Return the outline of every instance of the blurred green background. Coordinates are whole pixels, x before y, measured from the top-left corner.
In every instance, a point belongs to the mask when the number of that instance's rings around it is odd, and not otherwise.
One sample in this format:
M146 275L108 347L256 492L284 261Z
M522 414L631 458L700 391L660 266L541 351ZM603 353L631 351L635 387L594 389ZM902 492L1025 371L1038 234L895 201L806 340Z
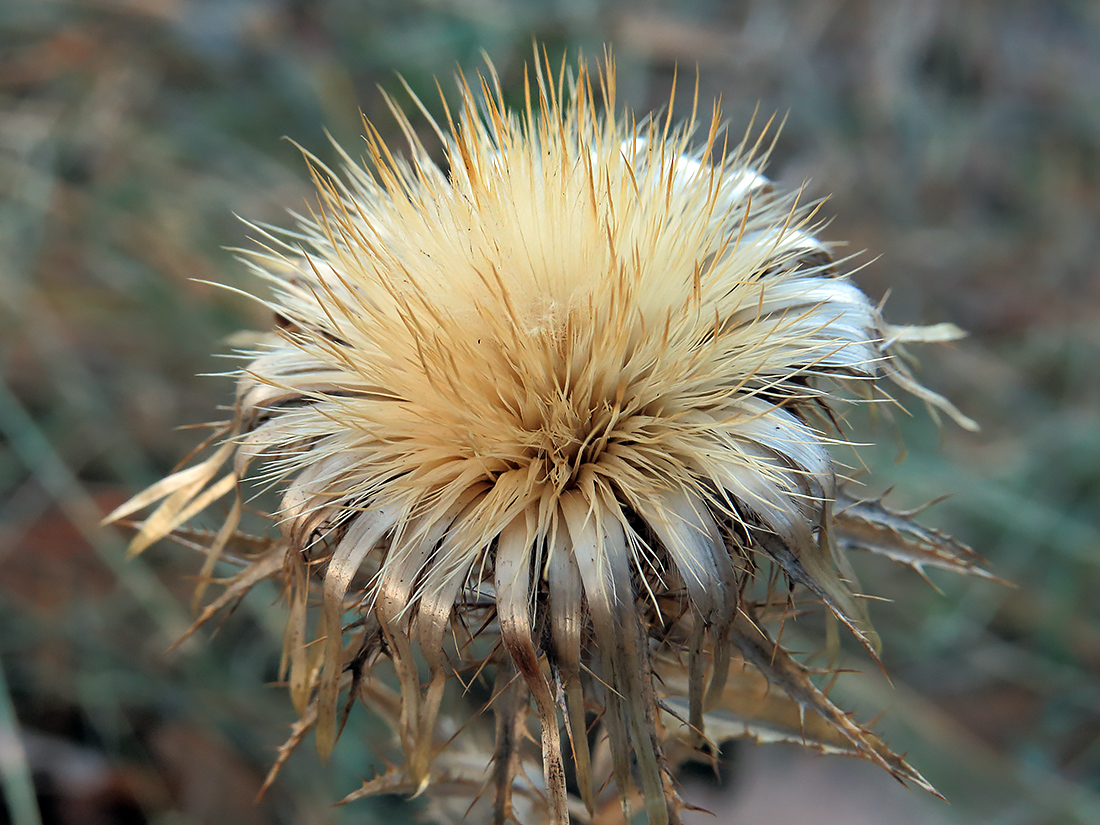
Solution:
M896 600L874 607L893 687L875 673L843 679L833 696L866 718L886 707L881 731L952 800L950 806L893 789L890 778L843 772L806 785L818 825L869 782L880 814L858 822L1100 823L1100 358L1100 4L1083 0L636 2L484 0L71 0L9 0L0 6L0 778L16 825L36 823L27 775L32 773L43 823L321 823L410 821L416 807L391 799L330 807L372 771L364 744L375 732L366 714L356 713L329 770L305 747L260 806L251 801L294 714L276 680L281 619L276 592L255 592L225 625L170 654L166 649L187 625L193 558L173 547L125 563L123 536L98 528L99 517L184 457L198 435L178 427L216 419L233 386L222 376L227 335L269 323L257 305L201 280L254 288L227 247L248 245L248 229L232 215L285 224L311 193L301 156L284 136L331 160L324 128L349 148L358 141L360 107L387 136L396 133L378 86L402 96L398 73L430 102L458 66L475 71L488 53L509 89L516 87L535 38L554 55L615 48L622 101L643 112L666 101L676 67L690 79L697 66L702 101L719 96L736 134L759 109L789 115L769 169L774 178L830 198L827 237L880 256L855 277L896 322L955 322L973 335L955 346L922 351L921 377L984 425L977 435L934 425L918 404L900 426L910 452L900 464L887 427L884 448L863 451L878 489L898 485L889 502L906 507L952 493L922 518L971 544L1014 589L932 573L940 596L911 572L868 560L859 568L867 590ZM799 795L800 758L777 750L763 760L741 752L725 787L689 781L722 821L796 821L743 803L753 777L788 775L775 797Z

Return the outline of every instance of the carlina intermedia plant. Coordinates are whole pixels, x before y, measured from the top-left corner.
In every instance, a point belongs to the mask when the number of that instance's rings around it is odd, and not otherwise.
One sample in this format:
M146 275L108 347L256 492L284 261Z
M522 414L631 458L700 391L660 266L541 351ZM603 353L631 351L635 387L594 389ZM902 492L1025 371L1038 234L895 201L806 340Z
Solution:
M427 794L430 814L442 821L613 822L643 810L652 825L679 821L683 807L674 770L732 737L791 742L874 761L898 779L935 792L916 770L828 699L814 670L782 644L781 629L814 610L839 623L876 659L879 646L847 552L866 549L921 570L928 565L985 575L971 550L883 505L844 492L830 448L849 443L839 423L841 403L897 404L887 392L897 387L970 429L974 423L913 378L901 346L959 337L953 326L901 327L888 324L818 237L818 207L776 190L758 170L767 158L770 124L733 146L717 109L678 122L671 112L642 119L616 110L614 62L608 56L600 70L537 56L524 76L524 105L510 112L491 63L474 84L459 76L460 106L438 121L412 96L443 144L446 172L434 163L400 107L390 104L408 145L398 154L366 123L366 166L345 154L341 175L309 156L320 204L290 232L257 225L258 248L245 257L269 287L274 326L244 354L234 412L189 464L140 494L108 517L119 521L160 502L137 527L132 553L168 536L206 550L198 597L212 580L223 587L198 618L199 625L264 579L282 582L288 607L283 666L299 719L272 772L313 729L322 758L330 754L353 699L359 698L393 730L387 766L347 799L378 793ZM274 487L281 493L269 538L241 533L241 514L253 492ZM187 527L192 518L224 499L225 521L215 534ZM218 560L237 565L235 576L214 580Z

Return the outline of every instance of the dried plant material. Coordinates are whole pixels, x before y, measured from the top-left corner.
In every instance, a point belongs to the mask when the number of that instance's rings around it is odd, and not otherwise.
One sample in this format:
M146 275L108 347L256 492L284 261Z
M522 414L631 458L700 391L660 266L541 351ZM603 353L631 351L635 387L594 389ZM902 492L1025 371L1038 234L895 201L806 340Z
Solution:
M953 329L891 328L815 236L816 209L777 191L756 169L767 159L762 137L729 147L717 108L709 118L642 120L616 112L614 67L554 71L544 63L527 79L525 107L510 113L491 68L477 95L461 78L461 109L434 126L447 153L448 173L433 164L403 112L391 105L410 145L403 159L367 124L368 169L348 161L342 177L310 158L321 205L291 233L263 228L263 246L249 260L271 287L276 328L240 370L235 415L211 457L166 479L112 514L116 519L161 502L135 538L135 551L178 530L189 518L252 478L279 488L278 537L229 582L227 602L255 580L278 575L288 594L285 670L302 720L291 745L313 727L321 756L330 754L351 701L362 698L390 723L403 758L351 796L397 792L486 802L492 823L605 821L609 793L627 818L642 809L652 825L678 822L682 806L672 772L683 751L728 735L792 739L795 708L808 746L854 753L929 791L922 776L831 703L792 654L772 639L764 615L792 621L815 605L845 625L874 657L879 643L846 556L852 527L880 536L889 528L914 548L926 537L902 515L850 507L838 521L833 408L845 398L889 398L878 384L892 382L968 426L969 419L916 382L889 342L950 339ZM488 712L454 724L447 687L491 684ZM233 504L226 525L211 540L205 571L232 545L240 508ZM381 678L397 687L387 702L370 693ZM731 722L719 713L732 707L758 709ZM764 681L781 698L760 704ZM951 552L937 538L925 555Z
M745 661L752 669L745 667L712 703L705 718L705 731L717 743L730 738L748 737L758 742L797 742L812 749L856 756L879 765L900 781L912 783L932 793L937 792L918 772L886 747L879 738L834 705L812 681L810 670L772 640L751 614L743 614L737 623L734 640ZM682 677L675 668L669 668L665 686ZM678 701L674 698L668 704L674 709ZM671 692L675 698L683 690ZM776 695L774 687L783 691Z
M909 511L899 511L888 508L881 499L855 500L842 490L837 496L834 520L837 532L837 542L844 550L857 549L869 551L910 567L925 578L924 567L935 567L977 576L1006 584L983 568L984 560L970 548L955 539L936 530L919 524L913 519L926 509L928 505Z
M934 788L900 756L892 752L879 737L838 709L810 681L809 672L785 653L777 652L782 662L778 669L770 667L768 676L753 667L744 665L731 675L721 695L705 716L705 727L712 751L727 740L746 739L759 744L790 743L824 754L840 754L859 758L878 764L898 779L938 795ZM687 689L681 667L671 665L657 670L667 682L671 695L666 704L666 725L681 742L669 748L670 757L676 760L698 758L699 751L688 744L688 737L682 727L685 705L681 692Z

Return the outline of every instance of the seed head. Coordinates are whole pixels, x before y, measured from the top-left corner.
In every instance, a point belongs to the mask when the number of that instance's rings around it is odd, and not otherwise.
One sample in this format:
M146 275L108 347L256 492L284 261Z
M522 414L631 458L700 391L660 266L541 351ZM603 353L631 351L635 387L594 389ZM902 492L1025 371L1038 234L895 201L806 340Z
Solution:
M209 542L206 576L224 551L247 562L203 618L263 578L281 578L290 601L285 656L291 692L303 717L292 744L314 725L320 752L328 754L337 734L341 692L362 698L390 719L406 760L363 791L415 791L467 780L474 791L490 778L494 822L513 816L513 791L543 800L532 808L554 824L599 808L608 774L625 810L640 800L652 824L678 820L680 805L670 769L683 755L733 735L792 739L874 760L898 777L928 787L918 773L832 704L766 628L801 602L822 605L874 655L878 645L846 557L848 548L909 544L908 564L974 567L967 551L872 502L848 502L838 516L838 471L828 448L842 440L833 415L840 396L881 399L884 378L968 424L945 400L919 386L893 352L896 342L954 337L954 329L890 327L815 236L817 209L779 192L756 170L768 154L760 138L728 146L717 107L709 118L645 118L616 114L614 66L594 77L582 62L573 74L537 67L519 112L508 111L491 65L476 94L462 78L460 111L434 127L445 149L447 172L434 164L403 113L391 105L410 145L399 157L367 123L367 164L348 159L340 176L310 157L320 206L291 233L267 229L251 264L270 284L277 325L239 371L236 411L210 457L155 485L112 516L119 519L163 498L134 539L137 551L167 534L185 535L185 521L223 496L235 496L224 526ZM492 675L489 705L496 719L491 769L470 773L462 743L446 746L438 720L448 682L480 683ZM281 489L277 537L249 545L238 533L243 481L249 476ZM530 709L538 719L542 779L522 780ZM312 581L320 582L319 618L310 632ZM388 694L379 664L389 661L398 694Z

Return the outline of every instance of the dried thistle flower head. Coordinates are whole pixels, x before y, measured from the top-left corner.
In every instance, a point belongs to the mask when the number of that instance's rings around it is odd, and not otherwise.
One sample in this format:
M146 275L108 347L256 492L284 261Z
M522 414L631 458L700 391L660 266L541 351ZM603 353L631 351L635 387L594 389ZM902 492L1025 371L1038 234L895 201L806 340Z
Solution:
M410 145L400 158L368 123L369 169L348 160L342 178L312 159L321 208L293 232L268 231L252 265L271 285L278 324L239 374L237 406L208 457L158 483L111 516L117 520L161 500L133 540L135 552L183 528L190 518L224 496L234 497L225 524L209 541L205 576L224 552L246 563L202 619L266 577L282 579L290 602L284 654L291 692L303 718L290 745L315 726L318 749L327 755L339 730L340 695L358 696L391 720L405 762L367 785L362 792L490 787L493 822L513 818L513 790L530 795L523 821L585 819L602 805L609 774L624 810L640 801L651 823L677 821L680 804L670 767L685 754L734 735L789 740L869 758L902 779L928 787L917 772L831 703L766 627L801 601L822 606L874 654L878 644L845 554L852 546L878 550L910 564L975 569L970 551L872 502L838 501L837 470L828 448L842 439L832 420L838 392L873 399L887 380L971 426L950 404L917 384L892 350L901 342L954 338L954 328L894 328L843 273L815 233L815 210L776 190L753 168L765 159L758 140L727 148L717 108L709 119L635 118L616 114L613 65L594 78L582 62L573 74L537 67L520 113L508 112L492 68L477 95L461 80L461 111L437 126L450 171L434 165L402 111L392 107ZM447 741L438 723L446 685L491 677L495 731L491 762ZM250 542L238 534L243 480L250 475L282 490L277 538ZM540 736L541 780L526 772L530 711ZM319 582L320 611L310 610L313 581Z

